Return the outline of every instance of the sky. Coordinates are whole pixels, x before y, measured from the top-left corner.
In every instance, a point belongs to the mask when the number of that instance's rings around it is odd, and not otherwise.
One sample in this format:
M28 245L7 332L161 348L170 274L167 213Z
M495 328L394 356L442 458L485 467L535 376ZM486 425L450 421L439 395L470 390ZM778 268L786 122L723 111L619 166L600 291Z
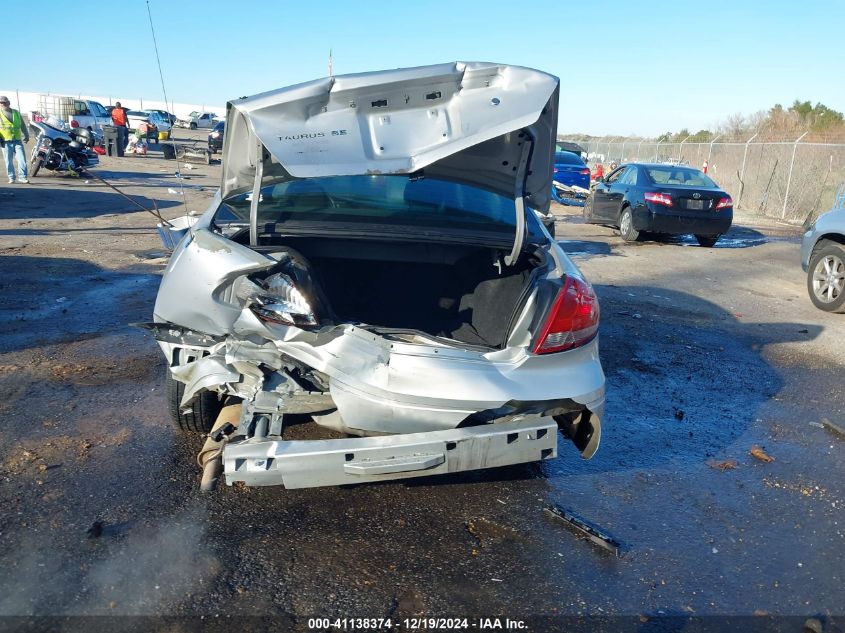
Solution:
M501 1L497 0L353 1L149 0L168 100L218 106L231 99L326 76L328 51L332 50L334 75L453 61L490 61L533 67L558 76L561 81L559 132L601 135L646 135L711 128L734 113L749 114L798 99L821 103L845 112L845 40L840 32L845 21L845 0L611 0ZM29 17L4 33L5 50L22 54L6 58L1 83L23 91L100 95L124 98L163 99L145 0L99 3L86 17L83 3L70 8L65 0L41 0L37 14L15 0L9 11Z

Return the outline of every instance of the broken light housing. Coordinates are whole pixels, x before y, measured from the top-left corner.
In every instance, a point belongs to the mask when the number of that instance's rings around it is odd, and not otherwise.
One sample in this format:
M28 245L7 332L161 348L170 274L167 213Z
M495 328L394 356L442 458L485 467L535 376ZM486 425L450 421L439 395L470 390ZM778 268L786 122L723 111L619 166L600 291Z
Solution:
M598 300L592 287L589 283L573 275L566 278L563 286L559 292L545 321L532 351L536 354L543 354L568 350L584 345L592 340L598 332L600 310Z
M261 284L262 290L250 296L250 308L260 319L271 322L300 327L312 327L317 325L317 320L311 306L290 277L284 273L277 273L267 277Z

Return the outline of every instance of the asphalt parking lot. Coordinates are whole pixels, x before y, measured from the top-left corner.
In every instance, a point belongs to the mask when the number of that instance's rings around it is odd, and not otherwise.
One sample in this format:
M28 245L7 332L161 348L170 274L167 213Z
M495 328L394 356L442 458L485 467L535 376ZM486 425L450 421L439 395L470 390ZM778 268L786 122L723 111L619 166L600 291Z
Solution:
M29 185L0 187L0 387L6 395L0 404L0 615L262 615L301 625L310 617L508 616L514 618L573 616L717 615L818 617L829 630L842 630L845 599L845 481L842 456L845 439L823 427L824 419L843 423L843 315L828 315L811 306L799 262L800 230L744 217L716 249L697 248L694 239L626 244L609 228L583 224L576 210L558 207L557 235L598 291L602 309L601 354L609 385L601 448L587 463L562 440L558 459L535 465L403 483L299 490L229 488L201 496L195 456L202 440L178 435L168 424L163 391L164 360L151 336L128 324L150 319L160 273L167 262L151 217L97 181L42 173ZM99 173L147 206L155 199L166 218L204 209L220 180L220 166L167 161L155 151L144 157L103 158ZM543 511L548 504L562 507L606 530L622 544L622 556L607 554ZM207 130L177 134L204 140Z

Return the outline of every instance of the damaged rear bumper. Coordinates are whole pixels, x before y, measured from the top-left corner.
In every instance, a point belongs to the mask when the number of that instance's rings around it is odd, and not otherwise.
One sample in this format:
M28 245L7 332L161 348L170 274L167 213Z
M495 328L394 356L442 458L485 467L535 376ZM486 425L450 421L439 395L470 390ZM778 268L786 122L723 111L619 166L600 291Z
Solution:
M545 417L463 428L386 436L332 440L285 441L278 439L255 439L227 445L223 453L226 482L230 485L237 481L253 486L283 485L287 488L301 488L373 482L476 470L555 458L557 454L558 425L551 417ZM598 429L598 418L593 416Z

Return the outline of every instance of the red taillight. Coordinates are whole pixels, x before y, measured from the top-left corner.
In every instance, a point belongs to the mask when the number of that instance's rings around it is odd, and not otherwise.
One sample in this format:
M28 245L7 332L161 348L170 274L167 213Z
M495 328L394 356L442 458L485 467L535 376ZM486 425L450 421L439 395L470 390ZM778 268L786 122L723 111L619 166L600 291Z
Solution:
M567 277L561 290L555 300L532 350L536 354L543 354L567 350L584 345L594 338L598 331L599 317L599 305L598 300L590 284L576 277Z
M715 207L716 210L732 207L732 197L722 197L717 203Z
M665 206L670 207L673 205L672 199L670 195L665 193L655 192L644 193L644 197L646 201Z
M579 174L584 175L588 175L590 174L590 170L587 168L583 168L585 169L580 170Z
M79 126L79 122L76 120L71 118L70 125L73 128L78 128Z

